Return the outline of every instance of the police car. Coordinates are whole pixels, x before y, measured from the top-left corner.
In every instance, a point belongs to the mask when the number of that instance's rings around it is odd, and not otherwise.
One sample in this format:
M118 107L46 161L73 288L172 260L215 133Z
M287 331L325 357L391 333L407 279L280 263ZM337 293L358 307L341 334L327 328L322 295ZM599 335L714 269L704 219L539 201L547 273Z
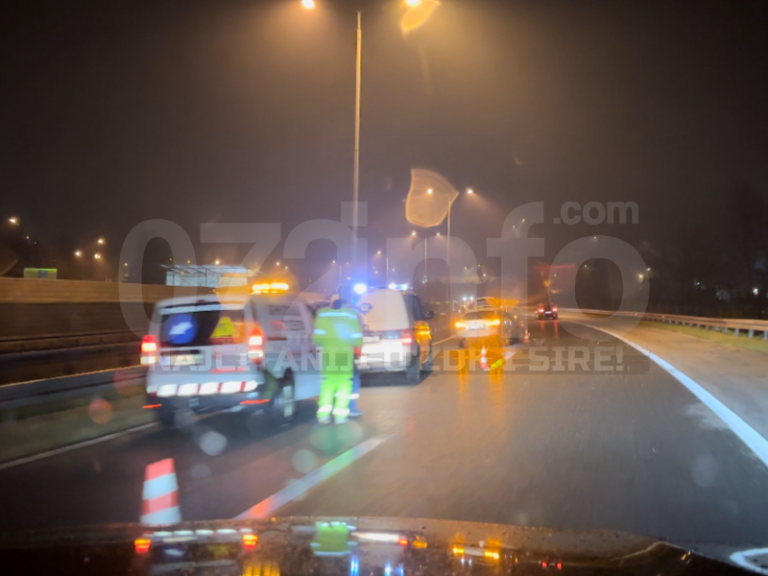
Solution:
M146 387L148 405L156 409L159 421L167 428L181 425L185 414L223 411L267 414L277 423L285 423L293 419L297 402L319 396L320 378L316 352L312 340L313 319L310 305L300 295L289 293L284 283L263 283L254 286L252 294L223 294L169 299L157 302L152 318L150 328L141 345L141 363L147 366Z

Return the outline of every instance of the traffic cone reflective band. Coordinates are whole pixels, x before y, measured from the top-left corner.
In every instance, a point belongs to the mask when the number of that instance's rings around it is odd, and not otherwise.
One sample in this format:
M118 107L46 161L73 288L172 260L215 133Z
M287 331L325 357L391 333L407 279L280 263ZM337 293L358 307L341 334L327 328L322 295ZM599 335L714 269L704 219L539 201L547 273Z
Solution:
M483 345L481 352L480 363L481 368L484 370L488 370L489 367L486 353L486 349Z
M524 342L527 343L531 342L530 341L530 333L526 330L524 338Z
M166 459L154 463L147 466L143 488L143 499L141 523L154 525L161 524L173 524L181 521L180 509L178 503L178 486L173 459Z

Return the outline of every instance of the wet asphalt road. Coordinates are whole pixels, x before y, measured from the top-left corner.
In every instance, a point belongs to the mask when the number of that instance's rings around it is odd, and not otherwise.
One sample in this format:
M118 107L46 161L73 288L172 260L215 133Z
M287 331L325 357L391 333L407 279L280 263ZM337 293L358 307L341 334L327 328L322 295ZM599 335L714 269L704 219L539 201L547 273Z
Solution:
M259 420L249 425L238 415L218 415L198 423L191 434L145 431L0 471L0 528L56 526L138 521L144 470L149 463L173 457L177 471L182 515L185 520L235 517L346 452L372 438L379 442L371 451L355 460L354 451L335 461L338 471L297 499L269 513L277 515L355 515L436 518L558 528L609 528L686 543L768 544L768 471L712 413L666 372L604 334L571 323L531 321L531 342L506 348L507 363L502 373L457 370L455 342L446 342L436 359L436 370L416 386L403 385L396 376L371 379L361 393L362 419L339 426L317 426L311 405L302 407L293 425L277 429ZM595 366L595 347L600 348L599 372Z

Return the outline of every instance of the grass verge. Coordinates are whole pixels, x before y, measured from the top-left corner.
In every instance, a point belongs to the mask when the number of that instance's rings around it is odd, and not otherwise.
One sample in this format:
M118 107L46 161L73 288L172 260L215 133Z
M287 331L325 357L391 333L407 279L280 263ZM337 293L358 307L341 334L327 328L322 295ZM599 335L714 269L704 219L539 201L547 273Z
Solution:
M763 353L768 355L768 340L764 340L761 336L756 336L750 339L745 332L736 337L733 333L726 334L712 330L690 326L678 325L652 321L642 321L639 325L681 333L708 341L737 347Z

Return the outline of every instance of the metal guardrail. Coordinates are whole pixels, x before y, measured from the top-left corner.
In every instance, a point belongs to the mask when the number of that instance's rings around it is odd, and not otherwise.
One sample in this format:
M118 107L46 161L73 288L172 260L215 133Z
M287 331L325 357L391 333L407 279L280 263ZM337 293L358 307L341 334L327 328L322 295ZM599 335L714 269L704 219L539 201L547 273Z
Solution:
M87 394L97 394L106 390L118 389L122 386L128 386L143 378L145 369L139 366L135 366L126 368L59 377L0 386L0 409L6 410L51 401L56 401Z
M136 364L139 356L140 342L132 333L130 338L121 333L83 341L58 341L59 347L51 348L38 348L31 346L21 351L5 352L0 346L0 388L16 382L21 382L65 375L83 373L99 370L113 369Z
M579 312L586 314L604 315L631 318L638 318L648 321L657 321L666 323L710 329L728 334L739 335L744 332L751 338L758 333L762 333L762 338L768 341L768 321L751 319L734 319L712 318L678 315L655 313L629 312L617 312L583 309L579 310L571 309L561 309L562 312Z
M139 341L140 337L129 330L85 333L62 335L48 335L29 337L0 339L0 355L10 354L31 351L57 350L74 348L92 345L122 343Z
M125 381L144 377L143 370L139 365L130 367L113 369L0 385L0 409L4 409L42 402L51 399L59 399L97 392ZM138 356L140 342L136 340L131 342L118 342L110 344L98 344L48 350L33 350L8 354L0 354L0 369L4 359L26 362L68 361L75 362L97 353L111 352ZM433 339L438 340L451 336L450 327L446 320L430 323L433 329Z

